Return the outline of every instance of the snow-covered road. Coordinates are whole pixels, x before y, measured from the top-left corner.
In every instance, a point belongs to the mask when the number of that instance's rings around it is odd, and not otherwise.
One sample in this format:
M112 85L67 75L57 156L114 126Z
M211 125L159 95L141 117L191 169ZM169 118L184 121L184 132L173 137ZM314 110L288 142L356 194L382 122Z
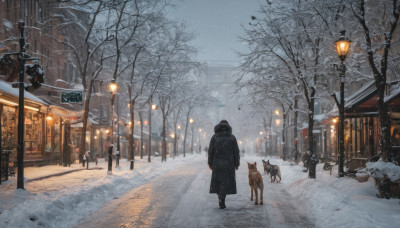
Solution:
M250 190L247 177L248 172L246 163L242 159L242 164L237 173L237 180L238 194L227 196L227 210L218 209L217 195L208 193L210 177L210 171L204 161L192 162L177 169L166 173L114 200L83 220L77 227L315 227L309 219L301 203L291 197L285 189L285 184L269 183L269 176L263 174L265 186L264 197L264 205L254 205L250 200ZM258 170L262 170L261 164L258 164Z

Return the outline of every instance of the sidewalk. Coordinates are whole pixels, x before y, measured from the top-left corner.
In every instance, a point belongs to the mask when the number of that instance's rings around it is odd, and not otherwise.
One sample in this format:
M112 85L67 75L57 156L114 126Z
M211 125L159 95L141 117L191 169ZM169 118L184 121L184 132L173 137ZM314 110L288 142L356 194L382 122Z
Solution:
M36 194L46 192L62 191L66 189L86 183L86 177L91 177L91 179L104 178L107 174L108 162L103 160L96 165L95 162L90 162L88 170L80 164L73 164L69 167L65 167L57 165L51 165L39 167L24 167L24 184L25 190L17 189L17 174L13 177L9 177L9 180L3 181L0 187L0 215L4 210L8 210L23 202L31 197L31 194ZM114 174L124 173L121 171L129 172L130 163L125 159L120 159L120 165L117 169L115 166L115 160L113 160L113 165L112 169ZM141 169L148 163L147 159L140 160L140 157L135 158L134 169Z
M133 188L140 186L150 181L154 178L189 162L201 162L205 164L205 156L194 156L192 155L187 157L167 158L167 162L161 162L161 157L152 157L152 162L148 163L146 158L135 157L134 170L130 170L130 163L125 159L121 159L119 168L115 168L115 160L113 160L112 175L107 174L108 162L99 162L97 166L93 162L89 163L89 170L82 167L82 164L75 164L70 167L64 167L55 165L49 166L24 168L25 180L24 189L16 189L16 177L11 178L0 185L0 227L34 227L38 226L51 227L72 227L81 219L99 208L106 203L117 198Z

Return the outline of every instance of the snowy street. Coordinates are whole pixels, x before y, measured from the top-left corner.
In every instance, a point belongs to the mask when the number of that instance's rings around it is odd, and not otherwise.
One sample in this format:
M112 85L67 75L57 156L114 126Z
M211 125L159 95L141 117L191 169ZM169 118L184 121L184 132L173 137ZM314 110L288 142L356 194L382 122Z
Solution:
M337 166L333 168L332 175L322 169L322 164L317 165L317 179L309 179L303 171L303 165L293 165L276 157L245 156L241 158L241 164L236 174L237 190L239 194L227 196L226 202L227 208L222 210L218 208L217 196L209 193L211 172L208 168L205 153L193 155L189 154L185 159L181 156L174 159L170 158L162 164L159 157L155 157L150 164L144 159L137 158L134 171L129 170L129 164L125 159L119 168L113 168L113 175L107 175L106 163L99 163L97 169L87 170L76 167L71 168L56 166L27 168L30 174L30 180L26 184L26 190L15 190L15 177L1 186L0 205L0 227L164 227L372 227L396 227L400 218L400 207L398 199L380 199L376 197L377 191L372 178L362 184L350 177L336 178ZM264 181L264 205L255 205L250 200L250 189L248 185L248 174L247 161L256 163ZM270 182L269 176L263 173L261 159L269 159L272 164L280 165L282 180L279 184ZM78 171L39 180L49 169L61 171L80 169Z
M133 190L118 199L111 201L76 227L138 227L142 226L155 227L314 227L301 208L297 208L300 204L288 194L283 185L269 182L269 177L263 174L265 183L264 200L264 205L254 205L250 200L250 189L248 185L247 164L243 162L237 174L238 195L227 196L227 210L218 209L217 194L209 194L210 171L207 166L205 160L185 165L178 169L169 172L156 178L151 182Z

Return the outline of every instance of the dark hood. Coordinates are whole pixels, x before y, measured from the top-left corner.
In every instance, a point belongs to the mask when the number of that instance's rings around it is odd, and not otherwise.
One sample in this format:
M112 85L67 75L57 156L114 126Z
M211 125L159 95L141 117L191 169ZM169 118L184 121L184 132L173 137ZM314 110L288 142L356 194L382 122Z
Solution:
M226 120L222 120L221 122L214 127L214 131L215 133L224 132L232 133L232 129L228 122Z

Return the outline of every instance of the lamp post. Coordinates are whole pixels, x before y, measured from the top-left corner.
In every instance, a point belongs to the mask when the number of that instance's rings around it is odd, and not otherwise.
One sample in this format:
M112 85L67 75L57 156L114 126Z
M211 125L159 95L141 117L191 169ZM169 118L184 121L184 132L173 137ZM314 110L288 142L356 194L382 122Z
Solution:
M338 69L340 78L340 102L339 104L335 96L334 97L337 104L339 108L339 158L338 177L344 177L344 169L343 165L344 161L344 103L345 105L344 96L344 92L345 74L346 68L343 62L346 58L350 47L351 41L345 35L345 30L340 31L340 35L339 40L335 41L337 53L341 61L341 63Z
M157 110L157 105L153 104L152 103L152 97L150 98L149 107L149 115L148 119L149 133L149 138L148 142L149 140L148 147L148 162L151 162L151 114L152 116L151 111L153 110Z
M193 150L194 144L193 146L194 140L193 142L194 138L193 140L194 132L194 128L193 127L194 119L192 118L191 117L189 121L191 124L192 135L191 146L191 151L193 155Z
M114 119L113 115L114 109L114 101L116 92L118 88L118 86L115 80L115 78L113 78L109 86L109 90L112 96L111 97L111 142L108 153L108 170L107 174L110 175L112 175L112 155L114 139L113 135L114 131Z

